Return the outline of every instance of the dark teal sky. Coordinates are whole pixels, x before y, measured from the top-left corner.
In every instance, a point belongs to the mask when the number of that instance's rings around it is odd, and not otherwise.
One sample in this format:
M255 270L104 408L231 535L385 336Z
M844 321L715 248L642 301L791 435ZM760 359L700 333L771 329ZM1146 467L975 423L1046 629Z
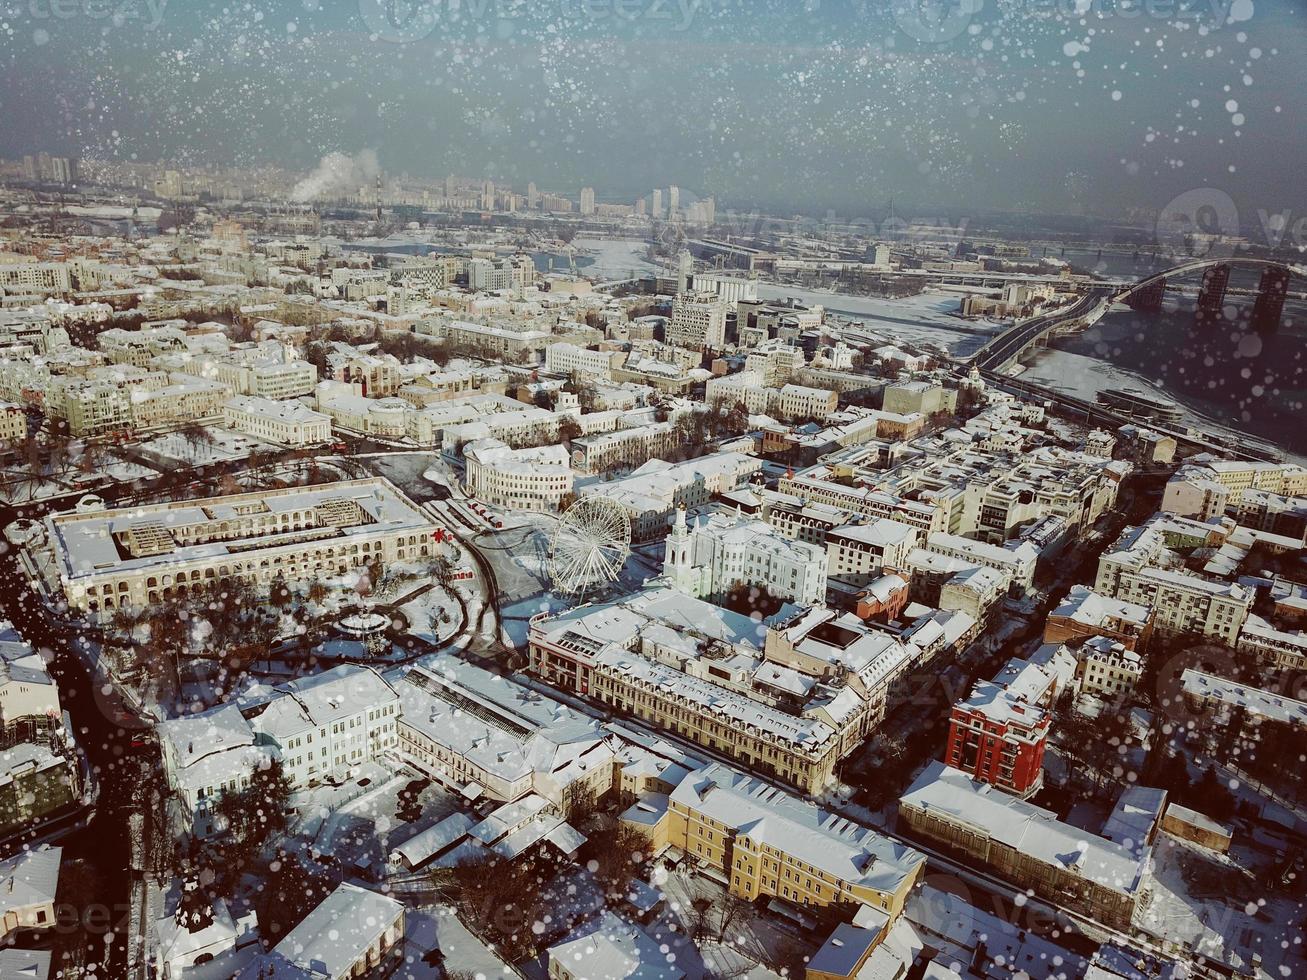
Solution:
M571 192L592 183L602 197L624 200L654 184L679 183L687 194L714 194L728 206L860 215L879 211L890 197L924 215L933 207L1029 207L1045 210L1156 208L1191 187L1213 186L1232 194L1243 212L1292 210L1306 215L1307 13L1297 0L1052 0L943 0L948 19L921 18L911 0L413 0L417 14L436 12L438 24L408 18L406 0L227 0L17 0L0 0L0 156L43 148L90 156L310 167L326 151L374 149L387 172L484 175ZM958 14L957 2L975 4L976 13Z

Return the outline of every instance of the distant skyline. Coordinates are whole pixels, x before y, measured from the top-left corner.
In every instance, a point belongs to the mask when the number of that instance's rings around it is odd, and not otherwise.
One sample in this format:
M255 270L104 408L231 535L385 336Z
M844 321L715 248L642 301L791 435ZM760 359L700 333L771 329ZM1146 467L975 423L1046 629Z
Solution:
M675 182L688 199L711 195L735 208L858 216L881 211L891 197L915 214L970 208L1118 214L1129 208L1158 208L1192 187L1217 187L1255 222L1257 210L1307 215L1307 184L1300 176L1307 149L1307 12L1292 0L1152 0L1145 9L1176 12L1169 20L1148 15L1125 0L986 0L977 14L923 20L907 0L715 0L696 7L687 0L414 0L412 10L440 15L438 23L405 17L405 0L268 0L246 3L70 0L58 18L46 0L0 0L0 155L12 158L39 149L91 157L310 169L327 153L374 151L384 172L439 177L451 172L566 190L593 185L600 200L629 199ZM91 16L107 8L122 10L125 19ZM1081 9L1083 17L1046 14Z

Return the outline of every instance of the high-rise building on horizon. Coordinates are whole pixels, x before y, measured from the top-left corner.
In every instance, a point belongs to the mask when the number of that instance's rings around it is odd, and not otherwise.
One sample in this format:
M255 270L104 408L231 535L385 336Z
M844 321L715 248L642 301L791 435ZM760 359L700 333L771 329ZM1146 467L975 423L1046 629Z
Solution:
M652 190L651 207L651 214L655 217L662 217L662 192L660 188L656 188Z
M580 213L583 215L592 215L595 211L595 193L593 187L582 187L580 194Z

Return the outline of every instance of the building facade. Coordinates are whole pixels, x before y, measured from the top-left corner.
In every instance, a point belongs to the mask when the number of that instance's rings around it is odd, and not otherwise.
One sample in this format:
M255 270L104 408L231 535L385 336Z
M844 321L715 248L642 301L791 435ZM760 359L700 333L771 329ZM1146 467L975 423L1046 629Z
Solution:
M433 554L435 525L386 479L357 480L89 513L61 513L46 518L47 535L65 598L74 609L92 613L127 606L139 608L175 596L216 580L236 578L266 589L278 574L290 582L337 574L377 561L383 565Z
M540 512L557 512L572 494L573 476L566 447L559 445L515 450L496 439L483 439L468 444L464 447L467 493L491 505L507 509Z

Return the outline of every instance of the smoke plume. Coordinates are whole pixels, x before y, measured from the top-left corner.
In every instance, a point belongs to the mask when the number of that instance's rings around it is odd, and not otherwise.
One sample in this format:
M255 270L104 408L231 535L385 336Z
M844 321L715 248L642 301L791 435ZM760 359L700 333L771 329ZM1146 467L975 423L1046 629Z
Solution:
M380 170L377 154L372 149L366 149L353 156L339 152L333 152L324 156L311 174L297 183L290 196L294 202L302 203L319 198L342 195L356 191L360 186L375 179Z

